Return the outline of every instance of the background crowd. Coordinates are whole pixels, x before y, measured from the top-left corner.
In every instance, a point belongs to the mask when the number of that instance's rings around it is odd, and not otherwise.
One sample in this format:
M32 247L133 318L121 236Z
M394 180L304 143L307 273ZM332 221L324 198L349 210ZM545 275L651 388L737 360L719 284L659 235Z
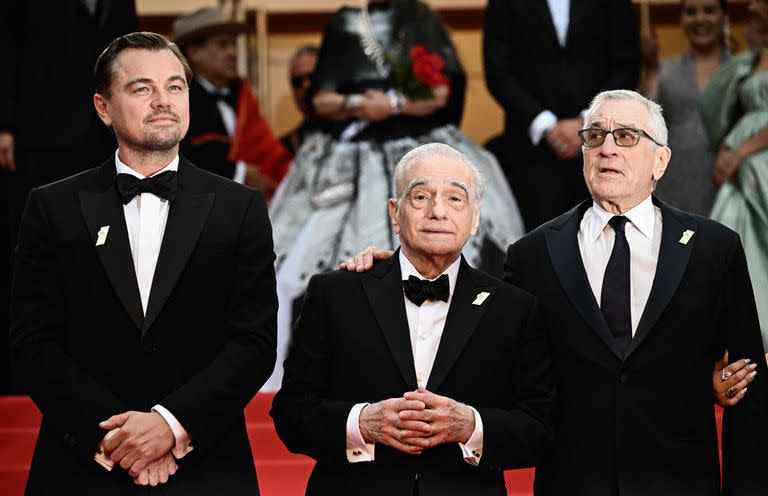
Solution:
M265 191L271 199L270 216L275 232L282 345L307 281L315 273L328 270L367 244L395 248L383 200L391 195L393 167L416 144L435 141L449 144L467 154L480 167L488 183L479 235L464 250L471 264L498 275L505 246L586 198L577 132L591 97L605 89L633 88L661 103L665 111L673 158L654 194L673 206L715 219L738 231L744 243L765 341L768 334L768 185L768 56L760 49L768 40L768 1L748 0L744 43L736 45L730 29L727 0L681 0L680 25L689 49L675 57L659 60L659 43L652 29L641 33L636 7L628 0L512 2L488 0L484 23L483 58L487 88L504 111L504 128L485 150L459 129L464 106L466 75L447 28L426 4L413 0L370 1L338 10L327 23L321 45L298 46L287 77L304 120L282 138L274 135L248 82L237 74L236 38L248 29L213 7L178 17L169 33L190 61L194 75L190 90L191 125L180 152L201 168ZM0 15L0 57L6 70L0 80L0 229L0 296L7 301L12 253L21 212L30 189L96 166L114 152L114 138L98 120L92 106L92 67L100 51L115 37L138 29L139 22L133 1L69 0L39 11L25 2L6 2ZM395 84L399 64L413 56L414 46L439 59L436 78L423 95ZM13 392L4 345L0 365L0 391ZM7 307L2 305L0 334L6 335ZM279 373L267 385L277 388Z

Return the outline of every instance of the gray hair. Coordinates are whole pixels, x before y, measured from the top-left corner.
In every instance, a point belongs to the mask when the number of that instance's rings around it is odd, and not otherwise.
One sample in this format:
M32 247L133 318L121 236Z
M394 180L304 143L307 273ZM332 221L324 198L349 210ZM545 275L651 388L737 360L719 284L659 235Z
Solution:
M585 127L589 125L596 110L605 100L626 100L639 102L645 106L649 115L649 123L651 128L649 132L654 138L658 142L665 146L667 145L668 136L668 132L663 113L662 107L657 103L634 91L621 89L617 90L604 91L595 96L586 112L584 119Z
M473 182L472 186L474 203L477 205L481 202L485 191L485 184L483 176L475 165L471 161L468 156L448 145L441 143L428 143L414 148L403 156L395 167L393 178L395 197L399 203L406 191L407 186L404 182L405 172L411 165L429 158L439 157L453 159L461 162L469 168L472 174Z

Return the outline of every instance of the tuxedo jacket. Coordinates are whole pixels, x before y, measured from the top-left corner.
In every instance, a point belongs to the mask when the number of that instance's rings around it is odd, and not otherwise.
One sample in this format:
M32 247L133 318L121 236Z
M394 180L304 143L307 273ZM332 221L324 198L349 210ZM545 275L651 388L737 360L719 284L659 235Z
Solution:
M270 374L274 366L276 339L276 303L271 230L262 194L199 169L180 156L177 196L171 205L144 318L121 202L115 186L115 159L105 162L102 166L32 191L24 215L15 260L12 306L11 353L16 375L43 415L26 489L26 495L74 493L86 495L127 495L151 489L137 489L126 472L117 467L110 473L93 461L94 451L105 434L98 424L112 415L131 410L148 411L157 403L167 408L189 432L194 450L178 462L180 470L156 492L168 495L211 494L227 495L258 494L258 487L242 410ZM97 233L109 226L103 245L97 243Z
M723 479L724 495L762 495L768 486L768 476L762 455L766 445L766 368L755 304L743 250L737 234L714 221L678 210L654 199L661 212L663 225L659 257L650 295L626 355L620 357L588 281L577 242L578 227L591 199L534 231L508 248L505 280L537 295L549 335L558 400L555 416L555 442L544 462L537 468L535 488L536 495L603 496L611 495L704 496L721 494L717 439L711 382L714 364L728 349L731 359L750 358L759 371L741 404L725 410L723 430ZM686 243L681 237L686 230L694 233Z
M317 461L308 483L307 494L412 496L416 483L421 496L461 494L484 495L506 495L502 470L534 465L549 434L549 417L552 395L548 353L533 296L471 268L462 260L452 301L426 389L475 407L482 418L484 433L483 455L477 468L465 463L457 443L439 445L414 457L381 444L375 446L375 462L348 463L345 449L347 416L354 404L396 398L418 388L404 301L398 253L366 273L331 272L312 277L286 362L282 388L275 397L272 412L277 433L291 451L306 454ZM472 303L483 290L491 294L480 304Z

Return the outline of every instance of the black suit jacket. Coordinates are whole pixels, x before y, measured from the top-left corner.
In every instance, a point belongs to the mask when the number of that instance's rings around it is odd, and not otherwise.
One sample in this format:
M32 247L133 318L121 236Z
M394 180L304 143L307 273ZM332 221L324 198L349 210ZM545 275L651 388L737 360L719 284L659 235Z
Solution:
M581 157L566 162L556 156L544 138L534 146L529 138L529 127L537 115L548 109L560 119L578 117L598 92L611 89L634 89L638 81L640 66L639 38L635 16L630 0L570 0L569 23L564 47L559 44L547 1L489 0L485 15L483 47L486 83L490 92L506 113L503 139L495 152L515 193L526 228L531 230L571 208L587 195L581 174Z
M458 444L443 444L414 457L380 444L376 446L375 461L351 464L345 457L346 419L353 404L399 397L417 386L402 287L398 254L362 274L339 271L314 276L310 281L304 305L287 359L282 389L277 393L271 413L279 436L292 452L304 453L318 460L307 486L307 494L360 495L412 495L416 479L421 496L455 494L506 495L502 470L534 465L549 434L549 414L552 395L548 353L533 297L462 263L453 297L427 389L475 407L481 415L484 429L484 451L478 468L464 462ZM482 305L472 305L481 290L491 293Z
M94 83L93 74L96 59L109 43L117 37L137 30L138 24L134 0L99 0L95 15L89 14L82 0L39 0L33 1L0 3L0 58L3 62L3 70L0 79L0 130L14 132L18 148L50 149L77 146L85 142L94 147L92 140L102 136L109 143L115 142L98 118L93 106ZM80 163L81 167L91 167L93 163Z
M110 474L93 461L94 450L105 433L97 424L109 416L129 410L148 411L157 403L171 411L189 432L195 449L178 463L181 469L158 491L168 495L209 494L259 494L242 410L267 378L275 365L276 303L271 230L262 194L201 170L181 157L178 175L179 191L171 206L144 319L122 206L116 190L114 159L69 179L33 190L24 215L15 260L12 306L11 349L16 376L44 414L27 484L27 495L63 494L124 495L137 493L129 475L117 468ZM97 234L103 226L110 226L105 244L96 247Z
M739 235L711 220L680 211L654 200L661 209L663 228L657 268L650 296L626 357L622 360L615 351L612 337L591 290L579 251L576 232L591 199L527 235L509 248L504 279L538 296L550 337L556 385L559 393L554 447L536 474L536 495L601 496L617 495L696 496L720 495L720 475L711 383L713 364L728 349L732 358L751 358L758 366L758 374L742 403L725 411L723 441L725 495L762 495L768 486L768 476L762 454L766 445L766 370L755 304ZM686 229L695 232L686 245L679 241Z

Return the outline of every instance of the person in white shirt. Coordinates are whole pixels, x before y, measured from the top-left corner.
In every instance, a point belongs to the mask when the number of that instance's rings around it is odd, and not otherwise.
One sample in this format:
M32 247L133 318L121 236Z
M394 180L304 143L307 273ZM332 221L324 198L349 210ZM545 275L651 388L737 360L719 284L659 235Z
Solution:
M468 266L460 251L477 229L484 186L481 175L465 155L446 145L433 143L414 148L401 159L394 172L394 196L387 204L393 228L401 243L396 255L363 274L339 271L315 275L309 282L307 295L284 367L283 385L274 400L272 414L278 435L291 451L307 454L317 460L306 490L308 494L450 495L455 494L494 495L504 491L503 470L535 465L549 438L550 412L553 395L545 333L541 327L535 297Z
M94 106L101 120L114 132L120 148L101 166L32 191L23 218L15 262L11 304L12 326L10 345L15 375L43 414L26 488L26 495L76 494L80 495L131 494L138 490L133 486L166 484L166 494L258 495L258 485L242 410L274 369L277 313L271 230L262 193L199 169L179 154L179 143L189 126L189 66L177 46L156 33L132 33L114 40L96 61Z

